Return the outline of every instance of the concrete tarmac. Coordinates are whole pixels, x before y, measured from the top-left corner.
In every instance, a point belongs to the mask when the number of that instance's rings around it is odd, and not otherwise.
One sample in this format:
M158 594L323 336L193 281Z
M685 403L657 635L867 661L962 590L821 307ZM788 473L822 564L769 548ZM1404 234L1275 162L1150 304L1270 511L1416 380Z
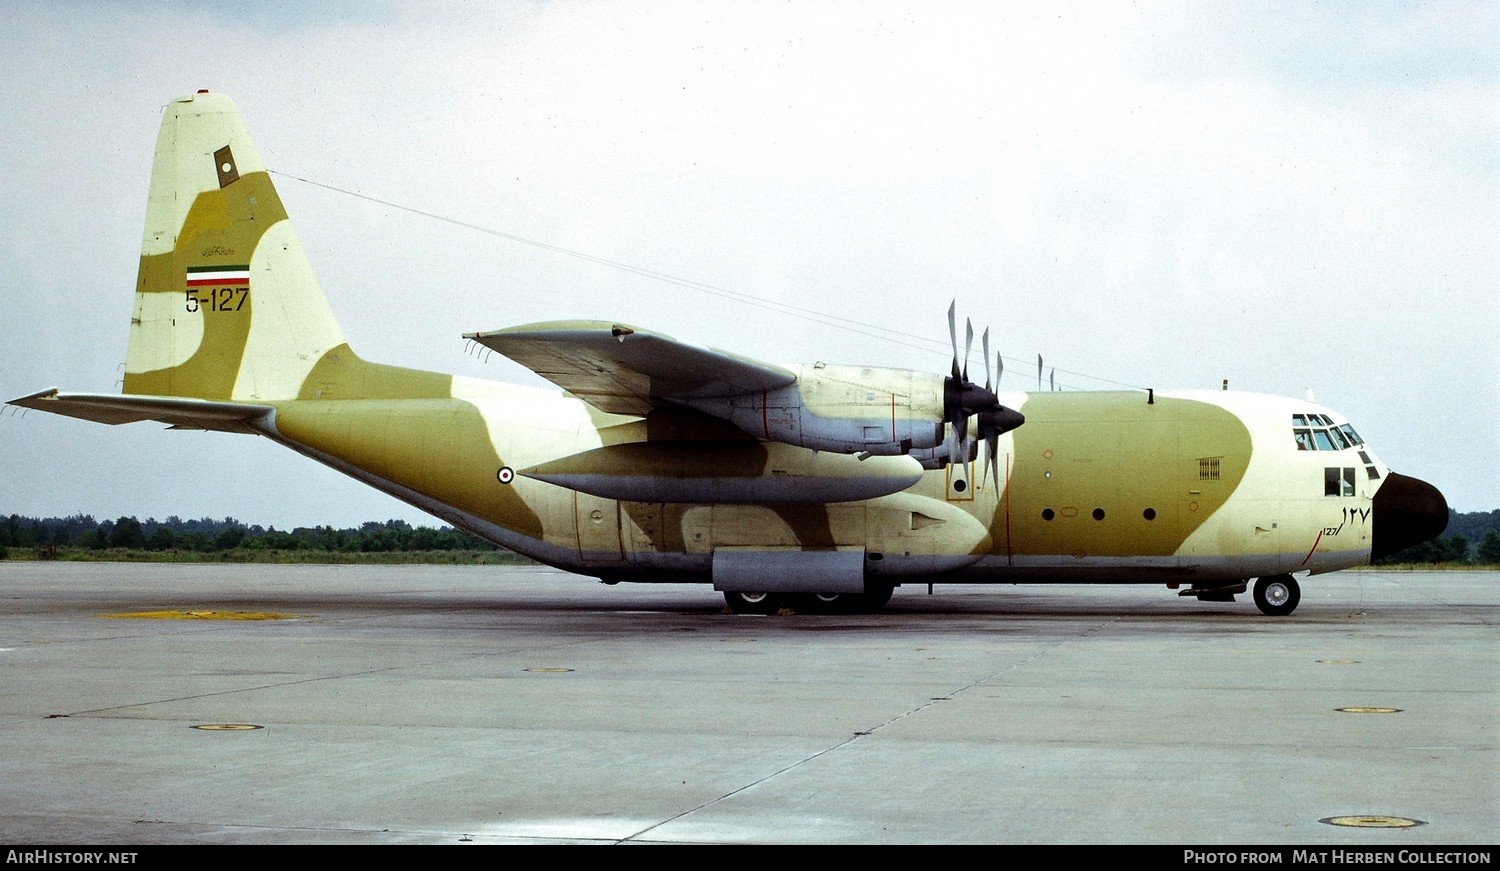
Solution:
M1500 829L1500 573L1353 571L1308 579L1295 615L1267 619L1248 601L1202 604L1154 586L904 587L880 615L734 617L707 586L605 585L542 568L396 566L154 565L0 562L0 841L7 844L960 843L1409 846L1493 844Z

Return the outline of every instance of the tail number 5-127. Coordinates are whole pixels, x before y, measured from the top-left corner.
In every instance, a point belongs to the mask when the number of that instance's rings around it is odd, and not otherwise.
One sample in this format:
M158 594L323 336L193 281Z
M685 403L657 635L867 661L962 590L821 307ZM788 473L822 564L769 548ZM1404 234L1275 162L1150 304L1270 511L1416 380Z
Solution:
M218 288L186 288L185 293L185 310L190 313L201 311L216 312L241 311L248 297L249 289L245 287L222 287Z

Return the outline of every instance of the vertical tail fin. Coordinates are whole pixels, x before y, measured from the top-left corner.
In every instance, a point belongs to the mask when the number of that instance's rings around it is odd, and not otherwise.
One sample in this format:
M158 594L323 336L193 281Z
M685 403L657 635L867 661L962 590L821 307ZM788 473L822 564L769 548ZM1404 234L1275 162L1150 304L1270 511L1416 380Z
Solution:
M155 153L124 380L124 393L226 400L268 401L297 398L317 363L345 341L235 105L226 96L201 92L174 101L166 107Z

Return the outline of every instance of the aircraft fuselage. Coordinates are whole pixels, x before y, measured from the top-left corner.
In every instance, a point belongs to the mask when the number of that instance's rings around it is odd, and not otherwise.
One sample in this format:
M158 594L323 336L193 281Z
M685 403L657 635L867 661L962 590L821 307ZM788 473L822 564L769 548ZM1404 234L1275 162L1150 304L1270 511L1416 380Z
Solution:
M651 445L648 421L606 414L559 393L431 374L434 389L450 386L446 397L278 402L266 434L497 544L561 568L616 580L681 580L711 578L714 552L726 548L777 553L833 551L858 552L864 573L897 581L952 571L969 582L1031 580L1204 582L1300 572L1318 573L1367 563L1371 555L1373 496L1390 472L1363 444L1320 450L1299 449L1293 417L1348 423L1327 409L1305 401L1225 391L1003 394L1009 405L1024 412L1027 424L999 438L998 488L975 468L929 470L913 485L890 497L809 504L708 504L610 499L532 479L516 471L612 445ZM772 457L740 473L745 481L777 475ZM700 473L714 472L721 462L709 455Z

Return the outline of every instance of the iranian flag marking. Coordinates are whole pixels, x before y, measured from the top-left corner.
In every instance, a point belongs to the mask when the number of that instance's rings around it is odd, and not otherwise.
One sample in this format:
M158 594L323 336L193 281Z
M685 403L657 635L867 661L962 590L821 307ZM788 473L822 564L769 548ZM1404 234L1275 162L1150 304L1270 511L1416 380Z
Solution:
M248 265L235 266L188 267L186 274L186 287L203 287L207 286L220 287L248 286L250 282L250 271Z

